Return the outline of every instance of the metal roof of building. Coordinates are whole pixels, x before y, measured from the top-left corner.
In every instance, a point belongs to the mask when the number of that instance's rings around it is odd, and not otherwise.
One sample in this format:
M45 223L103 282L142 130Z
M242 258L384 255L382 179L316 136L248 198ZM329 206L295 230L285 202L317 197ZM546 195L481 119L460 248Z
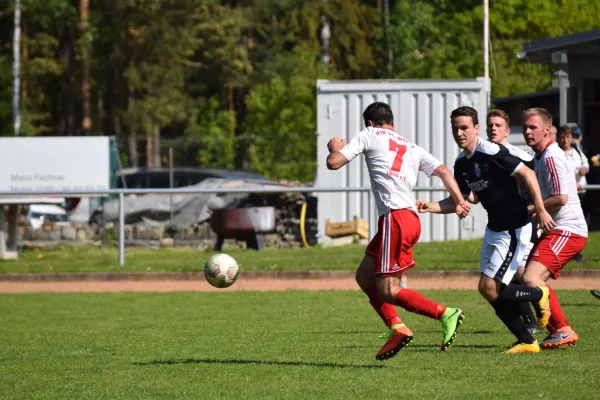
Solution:
M523 52L518 54L519 58L528 60L533 63L551 63L552 52L567 51L568 54L589 54L593 52L600 52L600 29L594 29L588 31L566 35L556 37L537 40L530 42L523 43Z

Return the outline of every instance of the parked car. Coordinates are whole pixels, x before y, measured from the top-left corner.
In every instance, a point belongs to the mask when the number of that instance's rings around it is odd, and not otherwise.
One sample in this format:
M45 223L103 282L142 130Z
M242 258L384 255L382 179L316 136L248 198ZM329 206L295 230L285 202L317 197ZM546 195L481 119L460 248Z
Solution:
M59 206L50 204L31 204L26 215L26 223L36 230L48 223L53 223L59 225L69 225L67 211L63 208Z

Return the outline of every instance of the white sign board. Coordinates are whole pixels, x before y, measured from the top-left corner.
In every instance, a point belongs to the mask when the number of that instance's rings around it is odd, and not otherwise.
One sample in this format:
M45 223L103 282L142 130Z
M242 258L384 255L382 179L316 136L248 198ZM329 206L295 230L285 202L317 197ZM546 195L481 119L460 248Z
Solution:
M0 137L0 192L10 192L14 193L25 192L67 192L98 191L110 189L110 170L109 137Z

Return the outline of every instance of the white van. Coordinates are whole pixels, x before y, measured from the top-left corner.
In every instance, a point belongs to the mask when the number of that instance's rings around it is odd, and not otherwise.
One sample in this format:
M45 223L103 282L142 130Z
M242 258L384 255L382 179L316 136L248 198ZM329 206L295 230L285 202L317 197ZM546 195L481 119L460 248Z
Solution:
M26 216L26 220L29 225L35 229L38 229L46 223L54 223L58 225L68 225L68 219L67 212L60 206L49 204L31 204Z

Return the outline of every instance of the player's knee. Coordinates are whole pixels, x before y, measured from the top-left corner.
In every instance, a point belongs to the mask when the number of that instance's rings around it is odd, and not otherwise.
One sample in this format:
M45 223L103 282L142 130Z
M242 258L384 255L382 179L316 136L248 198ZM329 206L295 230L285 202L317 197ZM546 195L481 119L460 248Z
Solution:
M357 283L361 289L372 287L375 283L376 280L375 275L375 260L370 256L365 256L355 274L355 279Z
M373 286L373 282L358 270L355 275L355 279L359 287L363 290L372 286Z
M538 277L533 275L534 274L529 274L525 273L522 278L522 281L525 285L530 286L537 286L539 285L539 281Z
M360 268L358 268L355 273L355 280L359 286L360 287L362 288L364 286L361 284L363 281L361 274Z
M480 293L485 299L489 301L493 301L497 299L498 295L498 294L495 282L486 280L481 280L478 287Z
M498 296L495 290L491 290L488 288L484 288L480 287L479 290L479 291L484 298L489 301L494 301L496 300Z

